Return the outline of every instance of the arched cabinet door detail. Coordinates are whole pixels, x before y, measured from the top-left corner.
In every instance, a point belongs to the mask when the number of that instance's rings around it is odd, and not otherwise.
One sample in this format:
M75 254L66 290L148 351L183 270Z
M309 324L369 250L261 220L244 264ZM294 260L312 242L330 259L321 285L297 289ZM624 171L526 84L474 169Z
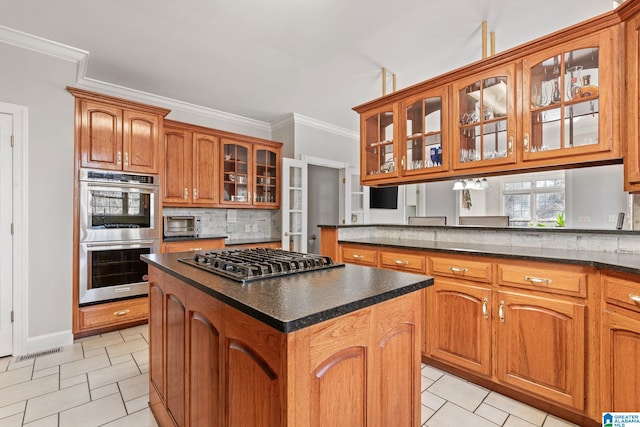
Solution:
M220 335L217 329L206 316L198 312L192 312L190 316L190 356L189 406L190 417L189 422L192 427L200 426L205 427L219 424L220 416L219 408L220 398L220 380L219 376L220 362Z

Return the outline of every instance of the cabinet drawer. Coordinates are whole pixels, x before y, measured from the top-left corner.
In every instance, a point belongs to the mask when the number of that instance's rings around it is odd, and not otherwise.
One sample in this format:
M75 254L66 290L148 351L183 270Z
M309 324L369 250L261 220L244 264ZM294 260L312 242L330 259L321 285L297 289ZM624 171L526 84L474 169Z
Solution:
M573 269L569 266L559 264L539 266L529 265L524 265L498 264L497 274L498 276L497 281L499 285L537 290L554 293L586 297L588 278L588 274L579 267Z
M148 319L148 298L145 297L84 307L80 307L79 312L81 329L89 329L109 326L144 320Z
M606 302L615 305L639 312L640 312L640 282L637 282L620 278L607 276L603 276L603 280L605 288L605 298Z
M377 266L378 253L377 249L370 248L366 247L356 246L342 246L342 261L346 263L350 263L371 266Z
M389 251L380 251L380 267L402 271L412 272L426 274L426 257L423 255Z
M165 253L181 252L199 250L207 250L220 249L225 247L225 243L223 238L218 239L202 239L188 240L168 242L164 242L162 246L163 248L162 252Z
M459 278L479 282L488 283L492 283L492 266L491 262L472 261L465 259L446 258L430 257L430 264L431 268L430 273L434 275Z

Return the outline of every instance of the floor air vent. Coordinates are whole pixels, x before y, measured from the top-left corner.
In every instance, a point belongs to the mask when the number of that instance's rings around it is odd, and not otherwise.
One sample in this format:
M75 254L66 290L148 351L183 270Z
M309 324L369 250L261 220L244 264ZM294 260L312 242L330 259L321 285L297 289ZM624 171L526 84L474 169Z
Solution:
M27 360L34 359L34 358L61 352L61 347L34 353L32 353L20 356L16 359L16 362L19 362Z

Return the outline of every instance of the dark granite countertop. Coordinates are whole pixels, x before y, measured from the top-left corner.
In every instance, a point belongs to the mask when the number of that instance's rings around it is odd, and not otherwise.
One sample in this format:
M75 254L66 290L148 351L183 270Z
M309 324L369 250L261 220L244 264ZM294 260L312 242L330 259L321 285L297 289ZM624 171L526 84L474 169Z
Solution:
M593 266L600 269L606 269L635 274L640 274L640 254L604 252L579 250L540 248L507 246L492 245L476 243L462 243L383 238L340 239L338 243L353 243L407 249L419 249L454 254L461 254L482 255L503 258L553 262Z
M254 244L271 243L277 242L277 243L281 242L281 238L267 237L262 238L252 238L227 240L225 243L227 247L230 247L236 245Z
M183 263L177 260L182 257L191 256L190 253L141 255L141 259L194 287L282 332L287 333L415 291L433 285L433 279L427 276L381 269L351 265L256 281L244 285Z
M640 230L598 229L589 229L562 227L506 227L459 225L436 226L430 225L389 224L384 224L339 224L317 225L321 228L337 229L342 228L373 228L377 227L400 228L433 229L443 229L456 231L468 229L469 230L503 231L516 232L547 233L551 232L556 233L600 234L631 235L636 235L640 237Z

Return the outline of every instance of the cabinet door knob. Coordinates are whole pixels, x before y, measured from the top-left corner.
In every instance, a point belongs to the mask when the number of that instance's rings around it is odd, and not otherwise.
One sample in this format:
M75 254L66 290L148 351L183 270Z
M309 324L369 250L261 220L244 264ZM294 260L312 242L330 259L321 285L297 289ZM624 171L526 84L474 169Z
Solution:
M183 198L186 199L188 198L188 189L185 187L184 189Z
M488 319L488 298L484 296L483 301L482 308L482 312L484 319Z
M121 165L122 161L122 154L119 150L117 153L117 164L120 165Z
M529 152L529 134L525 132L523 144L524 146L524 150L525 152Z
M513 136L510 136L508 142L508 147L509 155L512 155L513 153Z
M129 162L129 159L128 152L125 152L124 155L124 162L125 166L128 166Z
M193 190L193 196L194 200L198 198L197 194L197 190L195 187Z
M504 323L505 319L504 312L504 301L500 301L499 310L499 319L501 323Z

